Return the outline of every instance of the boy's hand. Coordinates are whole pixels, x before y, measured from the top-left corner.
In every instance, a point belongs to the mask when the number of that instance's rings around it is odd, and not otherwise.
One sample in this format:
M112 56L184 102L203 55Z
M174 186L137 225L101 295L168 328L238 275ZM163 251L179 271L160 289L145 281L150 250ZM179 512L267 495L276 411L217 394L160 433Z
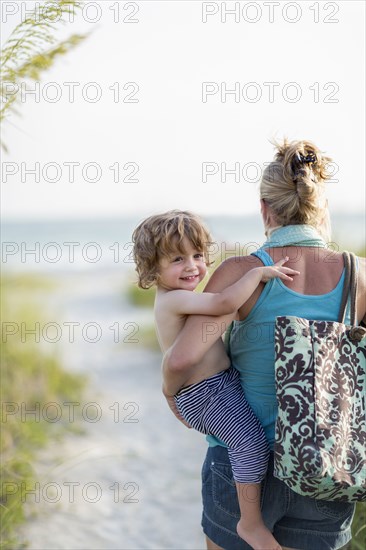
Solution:
M174 398L175 397L165 395L165 397L169 406L173 413L179 421L183 423L186 427L191 428L192 428L184 419L180 414L176 406L176 404Z
M300 272L287 267L283 267L283 263L284 265L289 259L288 255L285 258L275 263L274 266L267 266L262 268L262 275L261 282L268 282L271 278L278 277L284 280L288 280L292 281L294 279L289 275L296 275L300 273Z

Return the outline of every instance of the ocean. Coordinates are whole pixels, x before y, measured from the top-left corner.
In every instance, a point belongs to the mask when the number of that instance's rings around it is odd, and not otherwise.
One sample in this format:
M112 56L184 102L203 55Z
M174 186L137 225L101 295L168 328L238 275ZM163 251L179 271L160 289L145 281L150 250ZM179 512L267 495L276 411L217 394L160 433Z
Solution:
M140 216L115 219L63 220L16 222L2 222L2 271L30 271L55 273L68 271L73 272L87 270L133 270L132 247L131 237L133 230L141 220ZM209 216L204 218L216 242L222 259L229 254L244 255L251 252L265 241L261 219L257 216L235 217L223 216ZM352 250L360 250L366 246L366 227L365 216L361 214L337 214L332 217L332 250L352 248Z

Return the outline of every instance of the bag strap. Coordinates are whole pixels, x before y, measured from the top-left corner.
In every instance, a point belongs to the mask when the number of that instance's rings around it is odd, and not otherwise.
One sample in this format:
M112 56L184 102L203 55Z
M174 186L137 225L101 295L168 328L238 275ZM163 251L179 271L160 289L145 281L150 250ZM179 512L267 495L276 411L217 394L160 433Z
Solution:
M340 323L344 323L347 303L350 294L350 309L351 325L356 326L357 324L356 302L357 288L357 279L356 258L353 252L345 252L342 254L345 267L345 276L338 320Z
M357 306L356 302L357 296L357 275L356 258L355 254L351 252L350 254L351 264L351 322L352 326L357 326Z

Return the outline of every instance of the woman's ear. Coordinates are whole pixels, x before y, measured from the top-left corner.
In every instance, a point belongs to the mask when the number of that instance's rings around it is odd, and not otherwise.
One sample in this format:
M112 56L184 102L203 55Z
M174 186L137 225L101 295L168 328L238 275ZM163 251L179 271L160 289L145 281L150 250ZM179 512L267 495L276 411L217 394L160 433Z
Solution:
M265 214L266 204L264 200L265 199L260 199L260 208L262 216L264 217Z
M265 235L268 236L270 231L277 227L279 227L271 208L266 202L264 199L260 199L261 208L261 212L264 226L265 230Z
M267 226L269 222L269 215L268 206L265 201L264 199L260 199L260 205L261 213L263 220L264 225Z
M268 221L268 217L267 206L264 200L265 199L260 199L260 209L262 217L263 224L264 226L265 234L267 237Z

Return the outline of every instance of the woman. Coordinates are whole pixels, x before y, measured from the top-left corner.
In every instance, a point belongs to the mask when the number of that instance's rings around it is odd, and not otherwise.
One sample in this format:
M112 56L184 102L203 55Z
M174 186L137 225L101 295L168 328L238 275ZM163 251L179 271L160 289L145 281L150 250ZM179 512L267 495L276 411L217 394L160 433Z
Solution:
M240 373L242 386L248 402L263 425L272 452L277 411L274 372L274 317L281 315L294 315L310 319L337 320L343 287L344 269L342 254L327 250L327 244L330 240L327 202L324 195L324 183L329 178L326 168L330 161L313 143L305 141L285 142L278 146L274 161L265 168L260 187L261 210L267 241L254 255L227 259L213 274L205 290L211 292L219 292L236 281L252 268L263 265L271 265L287 255L291 258L286 265L301 272L293 281L285 283L276 279L260 285L247 302L238 310L230 335L229 353L233 365ZM354 504L316 500L296 494L283 483L273 477L273 451L266 478L261 487L261 502L264 521L284 550L332 550L343 547L351 538L350 528L354 512ZM202 471L203 518L202 525L207 538L207 550L242 550L251 548L237 536L235 527L240 514L227 451L221 442L209 436L209 447ZM210 317L194 315L187 319L185 327L164 360L164 376L166 387L176 379L189 372L221 335L232 320L232 316ZM358 323L366 316L366 260L358 258L359 283L357 298ZM344 321L350 323L349 314Z

